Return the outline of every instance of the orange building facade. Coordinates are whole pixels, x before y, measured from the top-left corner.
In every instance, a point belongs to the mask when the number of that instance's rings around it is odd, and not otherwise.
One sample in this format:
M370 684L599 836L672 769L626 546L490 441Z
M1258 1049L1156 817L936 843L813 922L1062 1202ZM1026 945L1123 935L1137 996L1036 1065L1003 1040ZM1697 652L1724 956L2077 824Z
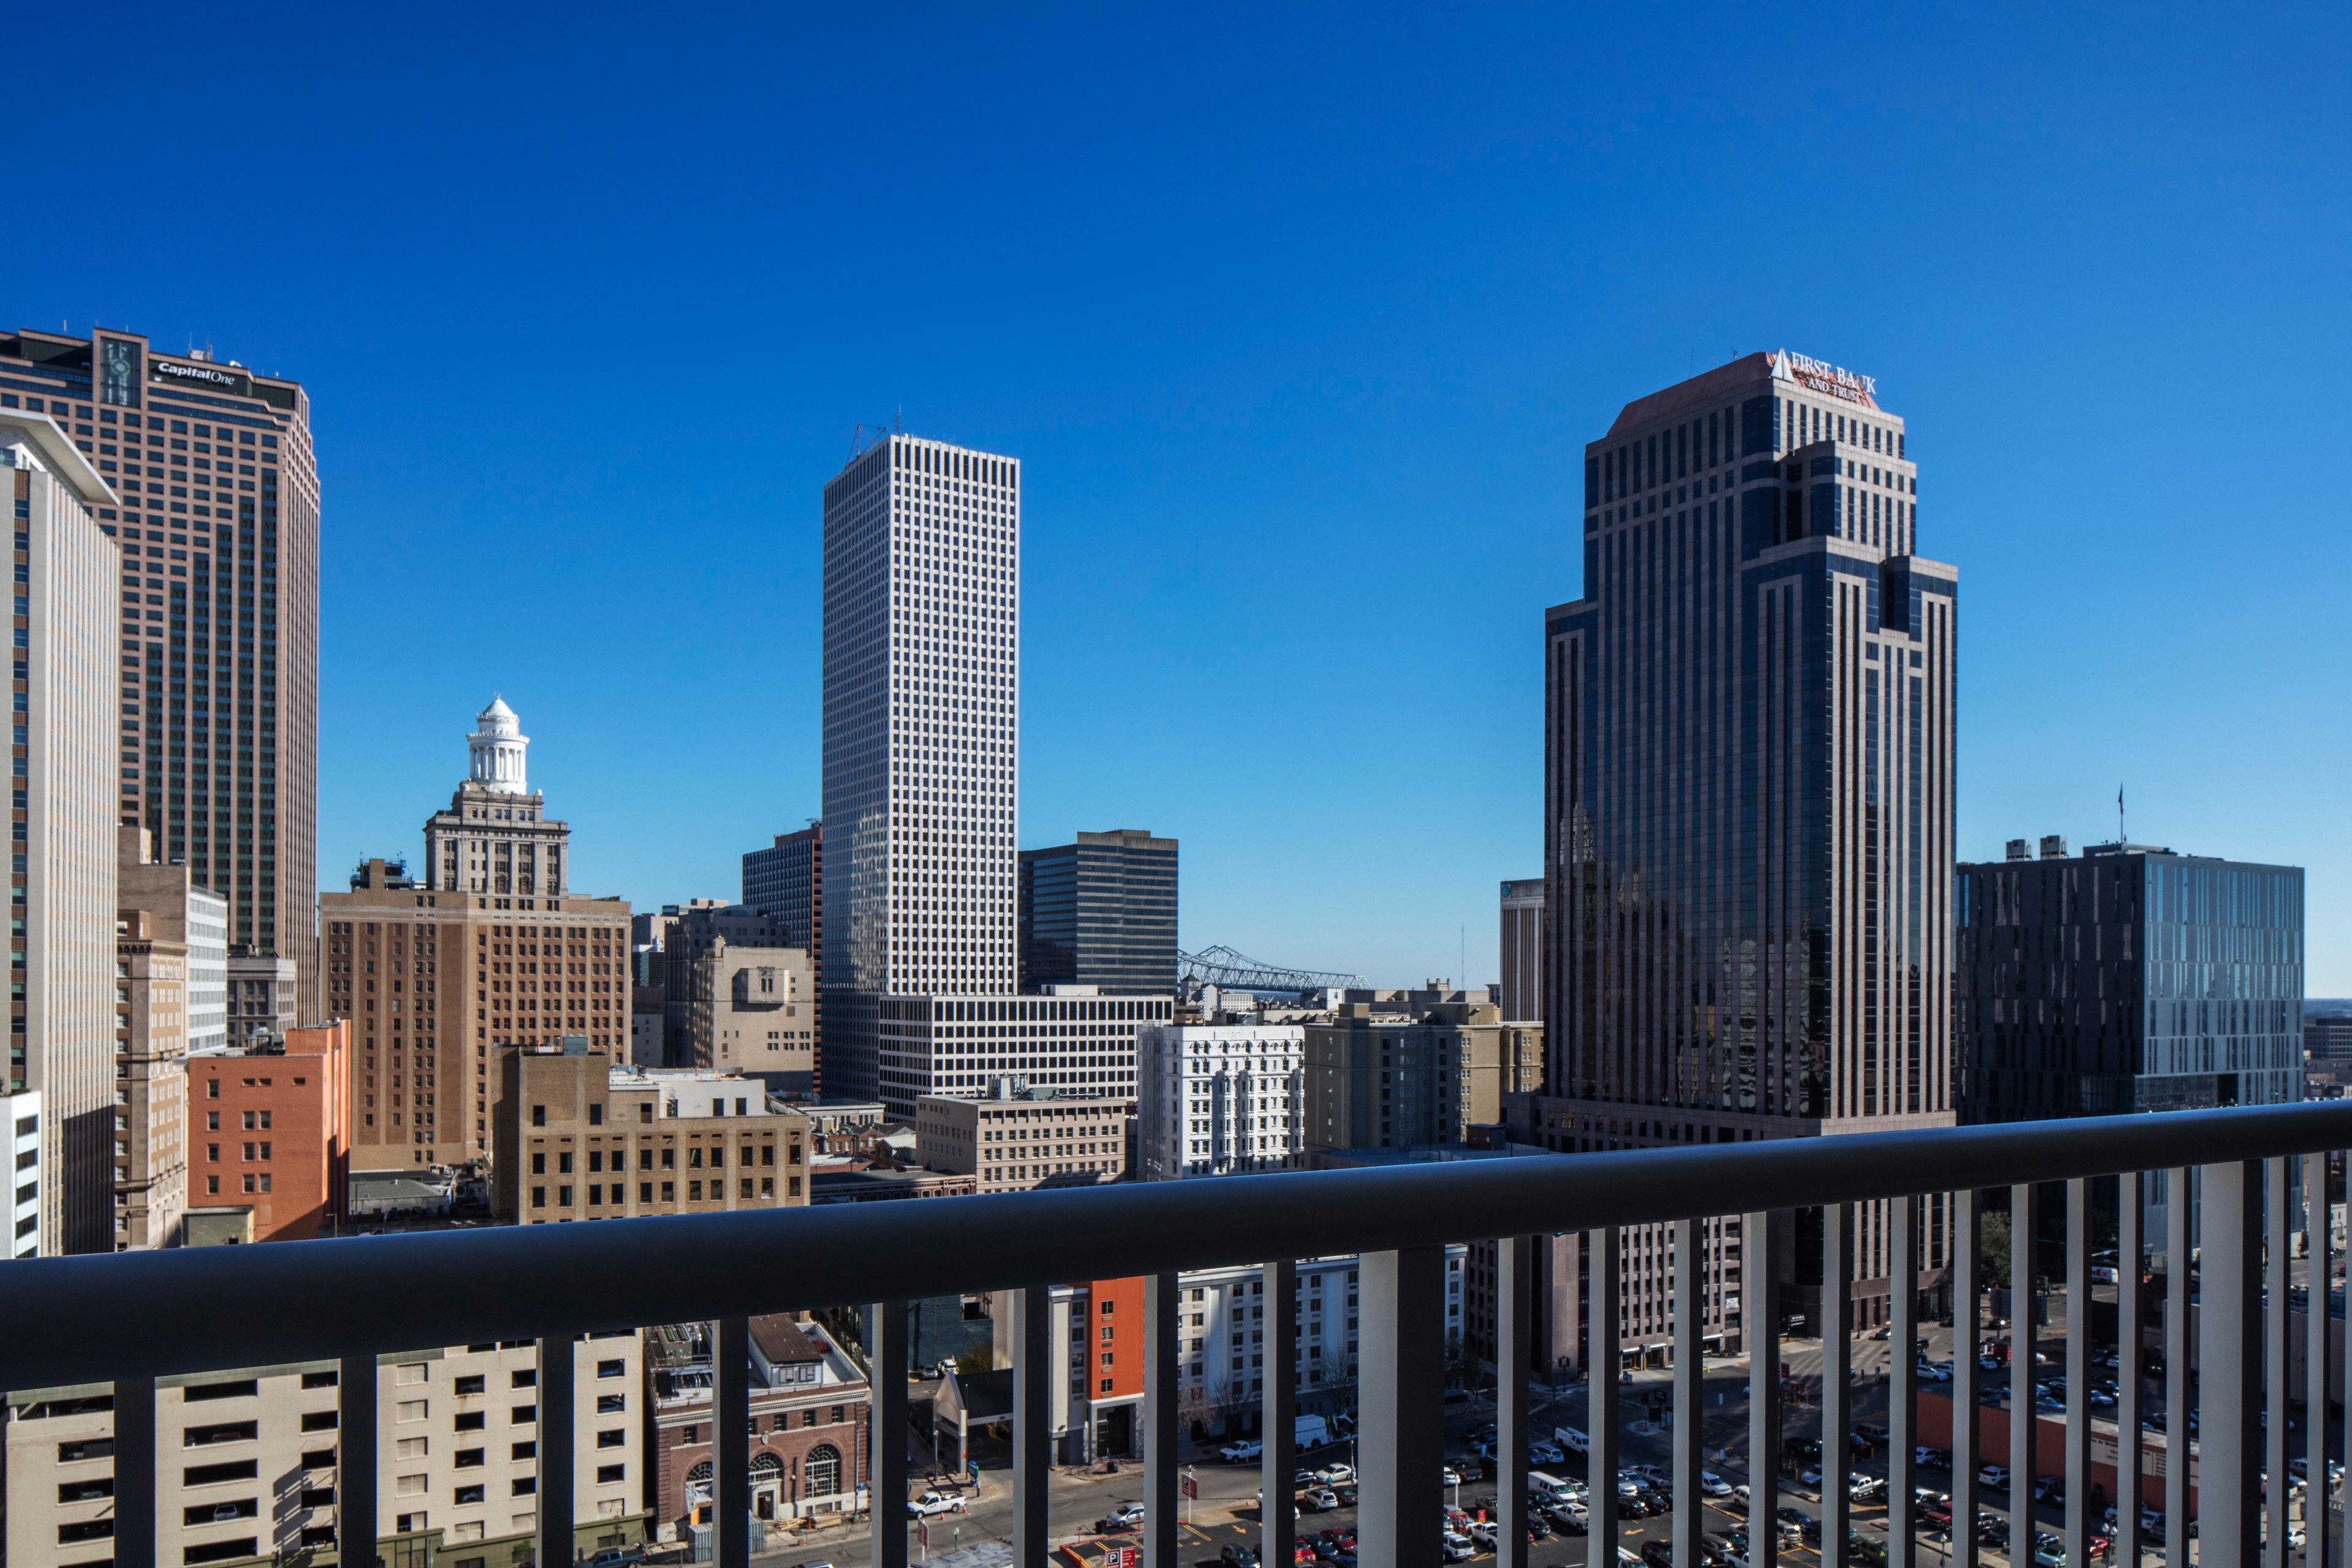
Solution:
M231 1048L192 1054L188 1058L188 1207L249 1207L255 1241L305 1239L322 1236L346 1217L349 1172L352 1038L348 1019L320 1026L289 1030L281 1049Z

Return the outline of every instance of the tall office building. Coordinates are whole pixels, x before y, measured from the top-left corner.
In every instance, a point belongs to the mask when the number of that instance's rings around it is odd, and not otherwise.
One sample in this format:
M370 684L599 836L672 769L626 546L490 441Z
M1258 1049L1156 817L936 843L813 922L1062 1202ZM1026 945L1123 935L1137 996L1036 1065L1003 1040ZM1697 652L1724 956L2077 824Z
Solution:
M541 795L522 790L521 740L510 712L495 701L469 741L469 773L449 809L429 818L425 833L440 882L413 880L403 864L369 859L350 879L349 891L320 894L329 1014L352 1022L350 1132L354 1167L366 1170L480 1159L488 1155L499 1082L494 1058L504 1046L552 1046L577 1035L599 1051L626 1052L630 1031L630 910L625 901L572 895L562 860L568 853L568 826L545 819Z
M2301 868L2239 863L2132 844L2095 845L2073 857L2053 837L2037 858L2013 840L2008 859L1958 867L1958 1018L1966 1119L1979 1122L2293 1101L2302 1098L2305 875Z
M1178 977L1178 840L1153 837L1149 830L1123 829L1106 832L1079 832L1072 844L1019 852L1018 934L1021 990L1032 992L1060 984L1089 984L1125 994L1174 993Z
M1543 956L1541 948L1546 886L1541 877L1502 881L1500 899L1499 964L1501 976L1498 1000L1505 1020L1531 1021L1543 1017Z
M1531 1106L1533 1141L1563 1149L1612 1148L1944 1125L1953 1119L1950 1024L1955 570L1916 556L1916 479L1903 421L1880 408L1871 379L1784 352L1752 354L1626 405L1603 437L1588 445L1582 481L1583 597L1546 613L1547 1093ZM1885 1216L1873 1208L1858 1215L1856 1268L1864 1321L1885 1312Z
M741 903L773 918L780 923L786 944L804 949L814 955L821 952L822 824L813 819L808 827L794 833L777 835L772 847L745 853L742 858Z
M228 899L233 950L296 959L302 1009L317 1006L316 828L319 489L307 395L299 384L195 354L160 353L137 334L101 331L86 339L28 331L0 336L0 408L45 412L69 434L114 493L94 503L99 526L121 540L119 818L149 828L162 859L184 861L199 882Z
M121 613L113 591L119 548L101 532L95 512L114 510L112 491L57 420L45 413L0 411L0 466L13 500L16 574L12 816L17 847L11 874L12 1016L8 1088L40 1095L39 1251L45 1255L112 1250L115 1092L114 963L117 882L113 742L118 689L113 668Z
M1014 459L895 433L853 458L824 489L824 582L823 955L824 1088L835 1098L880 1100L906 1117L927 1092L979 1092L994 1076L1015 1072L1039 1086L1134 1094L1137 1031L1170 1018L1171 998L1015 995L1020 467Z

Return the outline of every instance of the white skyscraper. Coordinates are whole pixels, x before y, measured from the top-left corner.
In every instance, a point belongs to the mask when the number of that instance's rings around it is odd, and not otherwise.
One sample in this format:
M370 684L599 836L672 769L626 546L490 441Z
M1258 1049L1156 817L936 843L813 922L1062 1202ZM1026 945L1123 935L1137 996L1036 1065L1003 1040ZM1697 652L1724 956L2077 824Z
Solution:
M1168 999L1015 996L1020 465L1011 458L895 433L851 460L824 490L824 1080L828 1095L881 1099L908 1116L921 1093L978 1091L992 1073L1016 1073L1046 1086L1133 1093L1135 1030L1170 1016Z

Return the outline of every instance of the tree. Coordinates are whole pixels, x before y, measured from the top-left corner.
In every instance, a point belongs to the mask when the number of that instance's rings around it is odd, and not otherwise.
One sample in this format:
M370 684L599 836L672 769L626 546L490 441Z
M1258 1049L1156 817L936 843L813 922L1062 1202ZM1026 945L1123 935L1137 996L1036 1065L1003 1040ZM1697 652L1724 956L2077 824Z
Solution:
M2003 1209L1981 1213L1979 1259L1985 1283L2000 1288L2007 1288L2011 1266L2011 1216Z

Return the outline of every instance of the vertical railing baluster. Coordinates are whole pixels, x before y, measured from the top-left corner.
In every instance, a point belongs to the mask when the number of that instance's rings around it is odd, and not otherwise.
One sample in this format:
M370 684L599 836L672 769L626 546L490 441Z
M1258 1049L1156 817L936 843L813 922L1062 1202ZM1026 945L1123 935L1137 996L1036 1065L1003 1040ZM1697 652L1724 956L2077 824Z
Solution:
M2289 1159L2283 1156L2265 1160L2264 1258L2264 1344L2263 1390L2266 1417L2263 1444L2265 1536L2263 1560L2268 1568L2285 1568L2289 1488L2287 1472L2289 1398L2288 1258L2291 1232Z
M1821 1559L1825 1568L1844 1568L1850 1558L1847 1537L1852 1510L1847 1479L1852 1462L1852 1398L1851 1377L1853 1319L1852 1208L1845 1204L1831 1204L1822 1209L1823 1242L1821 1321L1822 1352L1821 1424Z
M1980 1257L1982 1241L1979 1192L1968 1188L1952 1194L1953 1235L1951 1261L1953 1331L1953 1379L1951 1403L1952 1545L1952 1568L1978 1568L1981 1551L1976 1527L1979 1490L1976 1473L1980 1463L1979 1340Z
M1261 1561L1276 1568L1289 1568L1295 1540L1296 1455L1295 1447L1295 1363L1297 1339L1297 1267L1294 1259L1268 1262L1262 1269L1266 1356L1262 1386L1261 1522Z
M2032 1562L2035 1527L2032 1490L2035 1479L2034 1436L2036 1426L2037 1335L2035 1331L2033 1190L2032 1184L2016 1184L2011 1188L2010 1375L2010 1552L2011 1568L2021 1568Z
M2189 1561L2189 1485L2191 1440L2189 1428L2191 1350L2189 1321L2190 1229L2193 1171L2186 1166L2166 1171L2167 1202L2166 1251L2167 1279L2163 1356L2166 1380L2165 1568L2185 1568Z
M2305 1289L2305 1485L2303 1510L2306 1540L2305 1568L2326 1568L2329 1560L2328 1457L2327 1424L2333 1255L2327 1192L2328 1155L2323 1151L2305 1154L2302 1160L2306 1245Z
M576 1357L574 1335L544 1336L537 1342L537 1562L555 1568L572 1563L576 1557L575 1474L573 1448Z
M1889 1379L1887 1539L1890 1568L1912 1568L1916 1561L1916 1419L1917 1279L1916 1269L1921 1198L1913 1194L1891 1201Z
M336 1480L336 1533L339 1562L347 1568L375 1568L380 1533L377 1479L378 1361L373 1352L342 1356L338 1367L338 1428Z
M1013 1539L1015 1568L1045 1568L1050 1552L1048 1495L1052 1445L1050 1374L1051 1286L1033 1285L1013 1292L1015 1357L1014 1370L1013 1497Z
M1423 1568L1441 1560L1444 1447L1442 1385L1444 1352L1444 1251L1437 1246L1364 1254L1360 1262L1360 1288L1359 1382L1360 1403L1360 1562L1363 1568Z
M2065 1491L2063 1511L2066 1548L2071 1563L2087 1563L2092 1521L2090 1500L2090 1429L2088 1391L2091 1366L2090 1325L2091 1314L2089 1181L2084 1177L2067 1181L2065 1280L2068 1296L2065 1353L2067 1384L2063 1467Z
M905 1301L877 1302L867 1309L867 1346L871 1368L869 1467L872 1568L907 1568L908 1532L903 1507L909 1481L908 1392L910 1355L908 1307ZM748 1484L748 1451L745 1472Z
M2139 1568L2142 1533L2139 1523L2144 1481L2142 1416L2143 1350L2142 1345L2142 1279L2145 1266L2142 1215L2143 1180L2137 1172L2126 1172L2117 1176L2118 1247L2117 1251L2117 1531L2115 1541L2115 1560L2120 1568Z
M1183 1274L1166 1272L1143 1276L1143 1562L1147 1568L1172 1568L1176 1561L1176 1516L1179 1512L1179 1484L1184 1474L1179 1452L1179 1406L1183 1398ZM1275 1357L1282 1353L1277 1340L1266 1339L1265 1388L1275 1388ZM1275 1310L1267 1304L1265 1331L1275 1334ZM1266 1298L1273 1298L1273 1269L1267 1269Z
M1521 1236L1499 1238L1496 1244L1496 1339L1497 1480L1497 1568L1528 1568L1528 1500L1526 1460L1532 1435L1528 1428L1527 1393L1530 1346L1533 1238Z
M712 1368L712 1451L715 1558L721 1568L747 1568L750 1558L750 1385L751 1351L747 1317L739 1315L717 1320ZM870 1414L877 1418L886 1390L878 1348L869 1337L867 1350L872 1374L869 1383ZM869 1455L869 1472L877 1499L888 1495L880 1489L886 1455L878 1444ZM876 1568L892 1568L887 1559L877 1558ZM897 1443L903 1458L904 1439L902 1427ZM877 1509L877 1548L881 1544ZM551 1560L556 1565L571 1560L567 1557Z
M1620 1386L1622 1236L1612 1226L1585 1234L1588 1414L1588 1499L1589 1524L1586 1562L1590 1568L1614 1568L1619 1519L1617 1483L1620 1422Z
M2200 1390L2198 1502L2200 1559L2238 1568L2259 1561L2261 1545L2257 1482L2261 1374L2260 1259L2263 1172L2260 1161L2208 1165L2200 1172L2198 1374Z
M1704 1262L1706 1226L1702 1220L1686 1218L1673 1224L1673 1430L1669 1444L1672 1479L1672 1542L1675 1568L1702 1568L1700 1545L1703 1534L1704 1498L1697 1480L1703 1465L1704 1326L1706 1311L1706 1272Z
M1145 1511L1142 1532L1144 1568L1175 1568L1178 1552L1181 1472L1181 1354L1182 1333L1181 1274L1170 1270L1147 1277L1145 1283L1145 1364L1146 1395L1144 1413ZM1268 1372L1267 1388L1272 1388L1274 1373Z
M152 1375L118 1377L113 1385L114 1440L114 1531L112 1560L117 1568L156 1568L157 1550L156 1382Z
M1780 1301L1778 1235L1772 1212L1748 1213L1741 1227L1744 1279L1742 1317L1750 1361L1748 1454L1748 1561L1752 1568L1776 1568L1779 1557L1778 1487L1781 1447L1781 1393L1780 1374Z

